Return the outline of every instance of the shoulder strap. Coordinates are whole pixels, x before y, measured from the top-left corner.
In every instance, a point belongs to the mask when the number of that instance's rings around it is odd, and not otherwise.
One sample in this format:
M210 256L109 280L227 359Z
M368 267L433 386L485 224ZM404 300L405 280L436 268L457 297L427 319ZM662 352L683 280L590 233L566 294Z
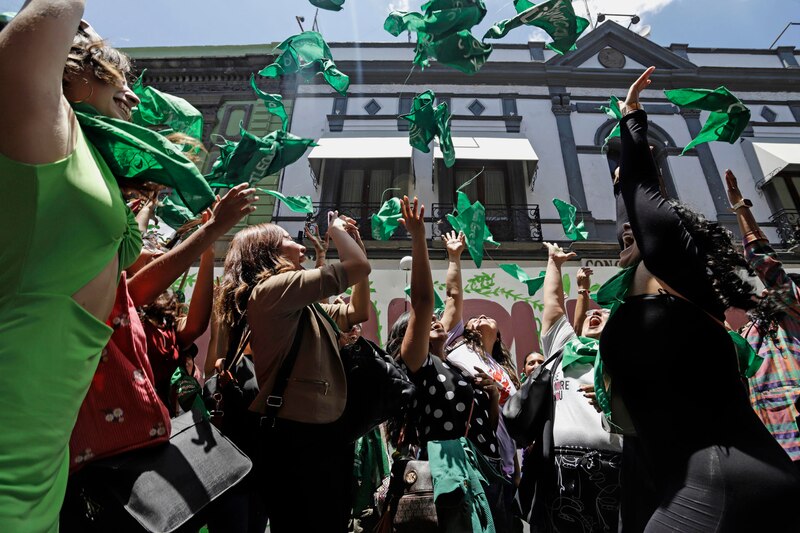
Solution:
M301 313L294 339L289 351L286 357L278 370L277 376L272 390L266 401L265 418L271 420L269 424L274 426L278 411L283 404L283 394L287 386L292 371L296 362L306 323L305 307Z
M226 359L225 370L230 370L235 368L241 360L244 354L244 352L249 343L251 336L251 330L248 325L245 325L241 338L234 357L229 357Z
M313 306L331 326L334 331L337 338L342 334L341 330L334 320L330 316L325 310L319 303L314 303Z

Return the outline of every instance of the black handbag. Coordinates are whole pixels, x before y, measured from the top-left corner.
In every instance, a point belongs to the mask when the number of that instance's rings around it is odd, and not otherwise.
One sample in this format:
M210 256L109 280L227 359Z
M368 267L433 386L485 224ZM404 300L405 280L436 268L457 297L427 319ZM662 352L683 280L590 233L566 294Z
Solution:
M563 352L559 350L536 369L524 383L517 392L508 399L502 410L505 426L510 436L514 439L518 446L528 446L539 438L542 432L542 428L549 415L549 408L552 401L553 390L552 386L553 369L558 367ZM552 370L547 366L555 360Z
M61 517L61 530L66 531L113 531L117 533L149 531L168 533L182 528L198 530L202 523L198 515L207 505L243 479L252 468L251 460L197 412L190 411L172 420L172 432L169 442L157 447L137 450L94 462L70 477L69 486ZM194 523L199 518L200 524Z
M360 336L355 342L342 348L341 355L346 375L348 390L345 410L339 422L342 434L347 442L353 442L390 418L400 415L413 399L415 387L406 374L388 354L375 344Z
M334 423L342 442L353 442L393 416L397 415L412 402L415 388L413 384L392 358L378 346L360 336L357 341L341 349L340 354L347 379L347 396L345 409L341 417ZM274 387L266 401L265 415L261 420L262 428L275 427L279 410L283 403L283 395L298 355L302 332L305 322L301 315L297 334L288 354L278 371ZM338 336L341 332L337 325L318 303L313 305L332 327Z

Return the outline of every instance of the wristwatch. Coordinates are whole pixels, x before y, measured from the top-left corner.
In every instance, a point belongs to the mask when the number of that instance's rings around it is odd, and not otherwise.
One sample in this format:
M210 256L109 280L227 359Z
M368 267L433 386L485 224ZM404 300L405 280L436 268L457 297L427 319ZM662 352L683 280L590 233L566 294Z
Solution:
M579 295L582 294L589 294L589 291L590 290L581 288L582 289L578 289L577 292Z
M742 199L736 203L731 207L732 211L736 212L739 208L743 207L747 207L749 208L753 206L753 204L751 200L747 199Z

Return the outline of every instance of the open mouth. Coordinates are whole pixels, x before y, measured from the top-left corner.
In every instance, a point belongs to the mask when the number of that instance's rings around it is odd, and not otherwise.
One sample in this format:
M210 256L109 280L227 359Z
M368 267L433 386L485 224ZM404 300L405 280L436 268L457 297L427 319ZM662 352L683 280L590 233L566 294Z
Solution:
M589 320L589 326L590 328L594 328L598 327L602 324L602 320L600 317L596 316L592 316Z

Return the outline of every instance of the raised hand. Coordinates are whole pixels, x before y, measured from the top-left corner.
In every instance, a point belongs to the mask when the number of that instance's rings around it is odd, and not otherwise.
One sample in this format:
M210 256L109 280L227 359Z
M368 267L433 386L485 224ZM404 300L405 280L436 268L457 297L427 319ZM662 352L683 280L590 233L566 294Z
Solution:
M256 207L252 205L259 197L254 196L255 188L250 187L246 182L231 188L226 195L221 198L217 197L217 201L212 207L212 218L213 222L226 232L229 230L245 216L255 211Z
M560 268L563 263L578 256L575 252L571 252L567 253L558 245L546 242L542 243L547 247L549 260L553 261L556 265Z
M442 235L442 241L444 242L449 258L460 258L466 246L465 234L462 232L456 233L455 231L451 231Z
M324 239L321 239L319 235L313 231L312 231L310 226L307 223L304 228L305 235L312 243L314 247L317 257L325 256L329 247L329 242L330 238L328 234L325 235Z
M731 205L735 205L743 199L743 195L739 189L737 179L731 170L726 169L725 174L725 178L727 186L727 192L729 201Z
M593 274L593 270L588 267L581 267L578 271L576 277L577 285L579 289L584 289L588 290L591 286L591 277Z
M630 86L624 105L626 107L639 104L639 94L651 84L651 80L649 78L655 69L652 65L651 67L647 68L643 74Z
M401 207L402 218L399 219L400 224L404 225L412 238L425 238L424 205L420 205L417 197L415 197L412 203L407 196L404 195Z
M479 367L475 366L474 368L476 372L474 379L474 385L487 393L490 397L494 399L500 396L498 383L483 370Z

